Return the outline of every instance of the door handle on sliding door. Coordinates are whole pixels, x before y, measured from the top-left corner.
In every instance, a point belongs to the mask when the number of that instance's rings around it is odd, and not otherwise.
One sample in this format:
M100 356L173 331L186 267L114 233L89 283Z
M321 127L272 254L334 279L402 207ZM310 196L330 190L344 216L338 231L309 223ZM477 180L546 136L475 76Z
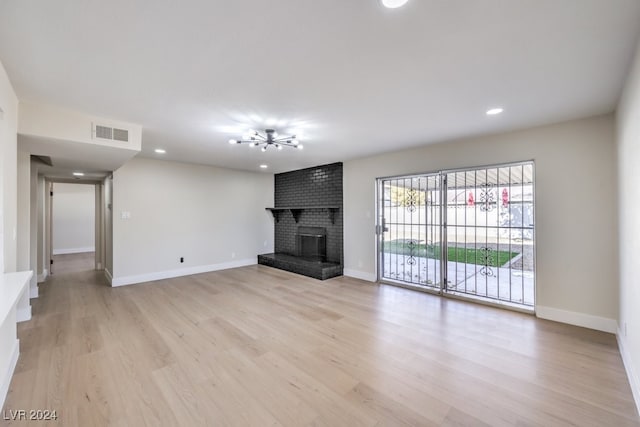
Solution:
M376 225L375 231L377 235L380 235L384 233L389 231L388 227L385 226L385 223L383 219L383 224L381 225Z

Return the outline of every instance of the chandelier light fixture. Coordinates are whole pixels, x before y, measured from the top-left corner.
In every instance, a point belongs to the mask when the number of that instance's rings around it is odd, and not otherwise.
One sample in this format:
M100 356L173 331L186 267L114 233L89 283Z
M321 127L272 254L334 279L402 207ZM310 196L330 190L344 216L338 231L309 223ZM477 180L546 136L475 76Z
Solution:
M281 150L285 147L290 147L302 150L304 148L295 135L287 136L281 136L273 129L265 129L263 133L253 130L249 130L240 140L234 139L229 140L229 144L239 144L248 143L250 147L261 147L261 151L264 152L270 147Z

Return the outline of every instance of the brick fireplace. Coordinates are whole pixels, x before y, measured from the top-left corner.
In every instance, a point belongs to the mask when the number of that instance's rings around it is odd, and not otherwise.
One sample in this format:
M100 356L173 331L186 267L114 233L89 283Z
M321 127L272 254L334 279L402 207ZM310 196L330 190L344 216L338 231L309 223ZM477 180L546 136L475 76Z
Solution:
M258 263L324 280L343 274L343 182L342 163L335 163L274 175L275 206L267 209L272 212L274 218L275 252L258 256Z

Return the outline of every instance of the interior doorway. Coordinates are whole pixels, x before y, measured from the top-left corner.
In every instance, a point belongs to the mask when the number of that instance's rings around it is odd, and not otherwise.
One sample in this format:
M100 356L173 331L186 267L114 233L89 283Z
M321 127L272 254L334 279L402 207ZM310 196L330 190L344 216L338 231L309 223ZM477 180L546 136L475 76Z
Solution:
M56 274L94 270L96 263L96 184L72 183L61 183L55 182L51 184L50 198L50 210L51 214L50 229L51 241L50 274Z
M378 279L386 282L433 291L442 294L482 300L532 311L535 304L535 232L534 165L532 161L511 164L378 179Z

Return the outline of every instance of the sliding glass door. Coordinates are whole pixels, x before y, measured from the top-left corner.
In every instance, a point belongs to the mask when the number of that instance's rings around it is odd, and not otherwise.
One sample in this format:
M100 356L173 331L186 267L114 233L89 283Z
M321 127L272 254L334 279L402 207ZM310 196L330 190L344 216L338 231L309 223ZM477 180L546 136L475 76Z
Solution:
M421 286L439 289L441 285L441 244L443 230L441 226L442 208L442 194L441 179L439 174L383 179L379 181L379 210L381 214L380 265L381 278Z
M535 300L534 223L534 170L532 161L515 164L378 179L378 213L379 279L392 283L429 289L448 294L458 295L533 308Z

